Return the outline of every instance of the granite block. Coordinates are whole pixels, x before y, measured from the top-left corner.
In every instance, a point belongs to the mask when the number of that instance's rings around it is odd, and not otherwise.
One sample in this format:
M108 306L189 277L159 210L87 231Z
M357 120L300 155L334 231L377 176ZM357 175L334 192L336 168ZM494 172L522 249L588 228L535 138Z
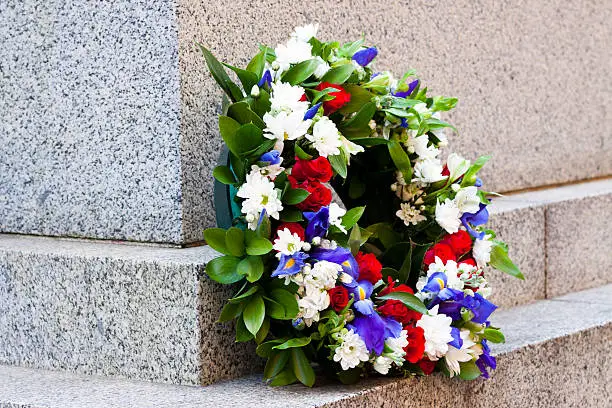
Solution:
M548 275L547 284L547 294L551 297L558 296L572 292L600 286L612 282L612 236L610 232L612 225L612 191L603 195L555 203L548 206L546 212L546 246Z
M497 323L505 325L508 343L501 348L494 349L499 365L491 379L465 382L436 375L427 378L387 379L371 378L358 385L323 384L311 389L297 385L278 388L266 387L259 376L249 376L204 387L174 386L108 378L92 377L15 367L0 366L0 407L38 405L51 408L94 407L209 407L213 408L241 406L289 408L358 406L366 408L383 407L512 407L519 406L542 407L558 406L566 407L605 406L611 397L612 361L608 352L609 342L612 335L612 304L594 303L585 307L581 300L585 295L578 293L561 301L547 300L497 313ZM612 286L608 286L589 292L589 297L597 299L611 297Z
M217 254L208 247L179 249L144 246L86 242L45 238L0 235L0 363L50 369L68 370L79 373L116 376L179 384L207 384L222 378L233 378L261 367L252 347L234 343L233 327L216 323L217 318L225 299L231 296L232 290L211 281L203 275L205 263Z

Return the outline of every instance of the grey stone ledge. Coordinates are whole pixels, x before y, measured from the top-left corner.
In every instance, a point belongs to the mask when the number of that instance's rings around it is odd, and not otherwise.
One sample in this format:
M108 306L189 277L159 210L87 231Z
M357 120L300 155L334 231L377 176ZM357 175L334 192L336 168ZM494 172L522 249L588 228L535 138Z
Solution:
M98 377L89 377L72 374L5 366L0 366L0 407L19 407L36 406L52 408L93 407L221 407L240 406L290 408L359 406L366 407L412 407L428 405L486 407L497 401L496 406L519 406L526 401L531 407L564 406L591 406L609 401L610 360L606 352L612 332L612 304L594 301L612 296L612 284L598 289L563 297L560 301L543 301L505 311L497 316L496 323L504 326L508 343L493 349L499 360L499 368L490 381L478 380L468 383L435 375L424 379L370 379L359 385L347 386L327 384L310 389L300 386L273 388L265 386L259 376L250 376L205 387L176 386ZM586 297L593 301L587 308L582 300Z

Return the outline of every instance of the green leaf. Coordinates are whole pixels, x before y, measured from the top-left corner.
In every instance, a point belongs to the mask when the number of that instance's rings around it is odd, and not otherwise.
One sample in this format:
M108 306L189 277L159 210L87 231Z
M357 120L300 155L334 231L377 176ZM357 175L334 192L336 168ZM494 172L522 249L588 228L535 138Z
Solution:
M239 151L242 153L246 153L252 150L257 148L263 141L263 134L262 130L255 125L250 123L243 125L237 130L236 135L236 141L240 146Z
M487 155L488 156L482 156L477 159L464 174L461 186L473 185L476 180L476 175L481 168L490 160L491 156Z
M244 101L232 104L228 109L227 115L243 125L247 124L252 123L261 129L265 128L265 122L254 112L250 108L249 104ZM245 151L249 150L254 147L250 147L242 150Z
M516 265L512 262L508 256L506 249L496 243L492 245L491 251L490 266L494 268L517 278L523 280L525 279L523 275Z
M351 250L351 253L355 256L358 252L361 245L361 233L360 229L358 225L355 225L351 230L349 237L348 244Z
M299 311L299 307L295 295L288 291L284 289L273 289L269 294L270 298L277 303L281 305L284 309L284 319L291 319L296 317Z
M285 341L285 339L273 339L275 340L270 340L266 342L259 344L256 349L256 354L260 357L265 358L269 358L272 352L272 347Z
M315 59L309 59L311 60L304 61L294 66L284 73L282 77L282 82L287 82L292 85L296 85L304 81L312 75L316 70L320 62Z
M398 278L401 284L402 283L407 283L410 276L411 269L412 253L412 246L410 246L408 252L405 256L404 260L398 272Z
M485 328L484 331L484 338L493 343L504 343L505 341L505 337L501 331L497 329L489 328Z
M254 282L260 279L263 274L264 270L264 266L261 257L257 256L248 256L238 264L238 272L243 275L247 277L247 281Z
M239 257L243 256L245 252L244 241L244 233L240 228L232 227L226 231L225 238L225 243L227 248L231 255Z
M255 337L255 341L257 344L261 344L266 338L269 332L270 326L270 320L269 318L265 318L256 336Z
M227 95L234 101L238 101L242 99L242 94L237 85L232 82L222 65L212 54L209 50L199 43L196 43L202 52L207 65L214 79Z
M298 347L296 348L302 347L310 343L312 338L308 337L296 337L298 338L293 338L279 345L273 347L273 349L280 350L288 349Z
M237 181L233 173L229 167L222 165L218 165L213 170L213 177L220 182L227 185L231 185L237 183Z
M357 129L366 127L370 132L369 123L376 111L376 106L373 102L368 102L362 106L360 110L350 120L340 126L343 133L347 129Z
M227 116L219 116L218 124L221 137L222 137L229 150L237 154L235 150L240 151L239 146L235 142L237 132L241 125L235 120Z
M367 231L371 232L373 237L379 239L384 247L388 250L397 243L400 237L398 235L389 224L385 223L376 223L367 227ZM397 268L399 268L401 264L397 264Z
M409 286L414 287L418 280L422 268L424 256L427 251L431 246L431 243L426 245L417 245L412 248L412 253L411 268L408 283Z
M246 305L243 311L243 317L245 325L248 331L255 336L263 323L265 316L265 305L262 296L253 296Z
M348 80L352 74L354 70L352 63L348 63L331 69L322 77L321 82L328 82L334 84L342 84Z
M258 79L261 78L264 71L266 59L266 49L259 51L247 66L247 70L255 74Z
M405 292L393 292L383 296L379 296L378 299L385 300L396 300L400 301L407 307L422 314L427 314L428 310L422 302L415 295Z
M231 303L227 303L223 308L217 321L221 323L230 321L236 318L241 314L242 308L240 304Z
M285 367L289 359L289 352L277 351L272 351L269 356L264 369L264 379L270 379L278 375Z
M401 145L399 141L395 140L391 140L387 146L391 157L398 170L402 173L404 179L408 184L412 178L412 166L409 158L406 152Z
M296 144L294 146L294 150L297 157L303 160L310 160L314 157L313 156L305 152L301 147Z
M328 159L334 171L343 178L346 178L347 174L347 165L346 160L341 150L341 154L338 155L328 156Z
M239 295L232 298L228 299L228 302L232 304L239 304L243 302L246 299L250 297L254 294L258 292L259 289L258 286L252 286L245 292Z
M295 208L286 208L288 209L284 209L280 216L281 220L281 221L288 222L298 222L303 220L303 216L301 211Z
M243 319L243 315L242 315L237 319L236 324L236 342L246 342L251 340L254 336L249 331L246 327L245 323Z
M205 230L203 235L207 245L208 245L215 250L225 255L230 255L230 252L226 245L225 241L225 237L226 231L220 228L210 228Z
M360 207L356 207L352 208L346 212L346 214L342 217L341 224L344 227L348 230L352 228L359 220L363 214L365 209L365 205Z
M290 365L283 369L278 375L274 377L270 383L271 386L283 386L295 383L297 379Z
M473 380L481 376L481 371L476 365L474 361L467 362L460 362L460 370L459 377L464 380Z
M293 372L296 378L303 384L309 387L313 387L315 380L315 374L313 369L309 361L301 348L290 348L290 361Z
M396 269L388 267L383 267L381 271L381 273L383 277L383 281L387 283L387 278L390 277L394 280L398 279L399 273Z
M360 367L356 367L348 370L343 370L337 373L339 379L343 384L347 385L356 384L359 380L363 371Z
M371 100L374 95L364 88L357 85L351 84L346 84L344 87L347 92L351 94L350 101L338 111L342 114L346 114L359 111L362 107L362 106L371 101Z
M268 253L272 250L273 245L268 239L258 236L254 236L247 242L246 251L248 255L264 255Z
M300 203L304 201L308 197L310 193L306 190L298 188L296 189L290 189L284 194L282 198L282 202L289 205L295 205Z
M241 259L233 256L227 255L225 256L219 257L212 260L206 265L206 272L211 279L222 284L229 284L237 282L244 278L236 270Z
M232 66L228 64L224 63L223 65L235 72L239 79L246 94L249 94L253 86L257 84L259 80L258 76L255 73Z

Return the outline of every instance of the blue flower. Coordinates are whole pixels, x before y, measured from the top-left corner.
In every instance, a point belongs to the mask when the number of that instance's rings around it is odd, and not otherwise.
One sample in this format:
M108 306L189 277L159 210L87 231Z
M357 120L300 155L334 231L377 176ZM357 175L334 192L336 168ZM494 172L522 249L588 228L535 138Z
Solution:
M344 283L345 286L350 287L356 286L359 273L358 264L348 248L338 247L335 249L327 249L319 247L310 250L310 257L319 260L323 260L336 263L342 266L344 272L351 276L353 278L353 282L349 283Z
M269 70L266 70L263 75L261 79L259 81L257 85L260 87L261 87L265 84L267 84L268 87L271 87L272 82L272 78L271 74Z
M382 354L384 347L386 326L385 322L377 312L366 316L358 316L347 326L348 330L352 329L361 337L365 344L368 351L370 352L374 351L378 355Z
M489 347L487 341L483 339L482 342L482 349L483 353L481 354L476 362L477 367L479 368L484 378L489 378L489 375L487 369L489 367L495 370L496 366L496 361L495 357L491 356Z
M296 252L295 254L289 255L282 254L277 267L275 271L271 275L272 277L283 276L289 276L297 274L301 269L304 265L305 261L308 257L308 255L302 252Z
M480 187L484 184L483 183L481 179L477 177L475 182L473 186Z
M259 161L264 162L269 162L271 166L272 165L276 165L281 163L283 161L282 160L280 156L280 152L276 150L272 150L266 153L265 153L260 157Z
M350 288L349 292L353 294L355 302L352 304L356 311L357 311L363 315L370 315L375 313L373 303L370 298L373 290L373 285L368 281L359 281L355 287Z
M468 295L458 299L453 299L449 301L442 302L439 307L439 312L449 316L454 320L461 320L461 310L465 308L472 312L473 316L472 321L479 324L485 323L493 312L498 307L477 293L473 296Z
M463 225L470 234L475 238L481 239L485 236L485 232L478 232L473 229L473 227L485 224L488 222L489 214L485 204L479 204L479 210L475 213L464 213L461 217L461 221Z
M403 128L408 128L408 123L406 119L407 118L401 118L401 122L400 126Z
M352 58L353 60L363 67L367 66L378 54L378 50L374 47L369 48L360 50L355 53Z
M441 272L436 272L430 276L426 284L421 291L422 292L431 293L435 295L427 307L430 309L443 302L461 300L464 296L463 292L458 290L446 287L447 283L447 277L445 273Z
M329 227L329 207L322 207L316 212L304 212L303 215L309 222L306 228L305 233L306 241L311 242L313 238L318 237L324 237Z
M451 330L451 335L453 339L452 341L448 343L450 345L460 350L463 344L463 340L460 335L460 329L456 327L452 327Z
M405 91L396 92L392 93L392 95L400 98L406 98L412 94L412 93L419 83L419 79L413 81L408 85L408 89Z
M314 105L305 112L303 119L304 120L312 119L315 116L322 104L322 102L320 102Z

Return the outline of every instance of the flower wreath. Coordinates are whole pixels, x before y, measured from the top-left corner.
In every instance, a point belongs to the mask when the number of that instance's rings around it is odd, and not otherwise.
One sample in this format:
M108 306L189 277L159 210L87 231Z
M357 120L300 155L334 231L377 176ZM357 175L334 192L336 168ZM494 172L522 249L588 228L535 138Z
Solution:
M236 342L256 341L258 355L267 359L263 375L273 386L299 382L312 387L318 371L349 384L374 371L384 375L430 374L435 370L464 379L488 377L488 369L497 366L487 344L505 341L500 330L490 325L489 316L497 307L486 298L492 293L484 273L487 265L523 279L522 275L508 257L506 245L495 238L495 233L486 227L489 200L477 173L489 158L483 156L473 163L452 152L442 164L439 148L448 144L443 130L454 127L440 119L440 113L455 108L457 98L430 96L411 70L396 80L390 72L373 70L371 63L379 51L374 47L365 48L363 38L351 43L322 42L316 38L317 24L296 28L287 43L272 49L264 45L244 70L220 62L204 47L198 44L214 79L225 92L223 113L219 118L219 131L229 151L227 163L216 167L212 173L218 182L228 186L231 206L216 205L219 214L232 220L231 228L209 228L203 233L207 243L223 255L209 262L205 270L210 278L222 284L236 284L238 290L221 311L220 322L236 321ZM236 73L243 89L230 79L225 67Z

